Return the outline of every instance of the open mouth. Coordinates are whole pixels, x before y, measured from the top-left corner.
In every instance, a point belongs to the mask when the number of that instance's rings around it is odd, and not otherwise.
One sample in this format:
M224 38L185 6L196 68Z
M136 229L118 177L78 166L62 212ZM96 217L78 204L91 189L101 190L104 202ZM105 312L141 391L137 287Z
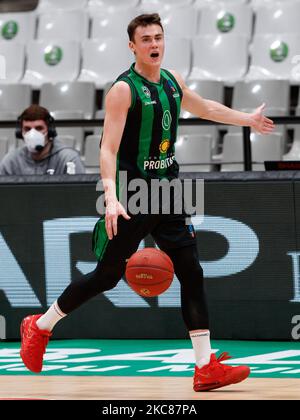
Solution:
M151 53L150 57L151 55L151 58L158 58L159 57L159 53L158 52L155 52Z

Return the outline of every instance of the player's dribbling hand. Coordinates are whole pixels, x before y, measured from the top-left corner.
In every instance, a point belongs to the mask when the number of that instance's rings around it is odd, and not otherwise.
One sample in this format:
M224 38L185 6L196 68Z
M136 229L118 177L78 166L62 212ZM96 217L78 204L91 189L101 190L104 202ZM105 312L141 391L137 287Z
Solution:
M264 103L259 107L257 108L253 114L251 114L251 125L250 125L253 130L260 134L268 134L272 133L275 127L275 126L272 120L264 116L263 113L264 110L266 105Z
M105 223L107 233L109 240L110 240L114 239L112 238L117 235L117 225L118 217L121 216L128 220L130 219L130 217L126 212L124 208L121 203L117 200L113 201L108 203L106 208Z

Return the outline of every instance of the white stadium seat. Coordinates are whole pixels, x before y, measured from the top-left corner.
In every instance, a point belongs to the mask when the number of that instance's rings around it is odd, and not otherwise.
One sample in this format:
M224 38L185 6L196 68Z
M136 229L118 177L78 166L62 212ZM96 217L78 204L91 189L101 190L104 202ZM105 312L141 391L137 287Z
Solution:
M89 20L87 12L81 10L61 11L51 11L41 14L39 18L38 35L38 39L43 40L51 40L55 39L71 41L81 41L88 38L89 24Z
M229 35L219 35L215 36L202 36L196 37L193 41L193 65L190 77L192 79L207 79L223 81L226 85L233 85L237 80L242 80L248 69L248 42L247 37L243 36Z
M282 136L279 134L261 135L252 133L251 138L253 169L254 170L264 170L264 166L263 162L267 160L282 160L283 154L283 145ZM244 171L243 156L243 138L242 134L234 134L230 133L225 135L224 139L222 156L221 161L221 171Z
M166 37L166 46L165 55L163 60L162 67L168 69L175 70L185 79L189 76L191 69L191 60L192 48L191 41L186 38Z
M0 58L2 57L0 62L4 69L1 69L0 83L15 83L19 82L22 78L24 74L25 58L25 49L24 44L19 43L15 42L4 42L0 42Z
M258 80L256 81L248 82L242 81L237 83L234 88L232 106L236 109L246 109L253 110L265 102L266 104L265 114L271 115L269 110L272 109L272 112L282 111L287 116L289 112L290 96L290 86L288 80Z
M291 84L299 84L300 80L300 52L299 48L300 42L300 35L285 34L279 35L273 34L275 35L259 35L255 36L252 47L251 52L252 57L249 72L246 76L247 80L270 79L285 79L290 80Z
M60 141L66 146L71 148L76 149L76 140L74 136L70 135L58 135L56 138Z
M12 41L24 43L34 38L36 30L36 18L34 13L30 12L24 13L0 13L0 41L8 41L11 43Z
M18 84L13 84L1 85L0 83L0 112L13 112L19 114L26 108L31 104L31 99L32 91L30 85Z
M0 162L7 153L8 151L8 139L5 137L0 137Z
M63 10L70 10L79 9L83 10L86 9L88 1L86 0L39 0L38 8L37 9L38 13L41 13L51 11L55 11L60 9Z
M58 120L67 119L91 119L94 113L95 91L95 87L93 83L83 82L62 82L54 84L48 83L42 85L40 95L40 105L49 109L54 118ZM83 127L59 127L57 130L59 136L63 138L64 143L70 145L75 148L81 153L83 149L84 130Z
M293 142L290 151L284 156L284 160L300 160L300 127L299 123L294 125L289 125L289 128L294 130ZM296 116L300 116L300 93L299 91L298 105L296 109Z
M104 119L105 117L105 109L101 109L101 110L96 111L95 115L95 119L97 120ZM103 126L96 126L95 128L94 126L93 134L99 137L100 138L102 134L103 130Z
M247 4L236 2L234 3L218 3L202 9L200 14L199 35L212 35L225 34L244 35L250 40L252 32L253 14L251 7Z
M100 140L99 136L91 135L86 137L85 142L85 149L84 158L85 158L84 162L86 170L86 173L99 173L99 162L100 150L99 146Z
M299 3L300 1L300 0L275 0L277 1L271 0L251 0L251 5L255 11L262 7L270 5L273 5L274 3L283 4L287 4L291 3L292 4Z
M256 14L255 35L270 34L281 34L285 33L300 34L299 22L300 14L300 3L289 2L285 3L284 2L278 3L274 2L267 5L263 7L258 8Z
M191 7L184 8L175 8L168 11L163 11L160 15L162 19L162 22L166 36L184 37L188 37L190 38L196 36L198 28L199 15L198 10Z
M81 73L79 79L81 81L90 81L95 83L98 88L102 88L109 82L113 81L122 73L128 69L134 60L133 54L131 52L128 47L128 42L123 39L113 38L102 40L87 40L83 42L83 61Z
M127 27L129 23L138 13L135 9L131 9L120 10L116 10L113 14L106 11L99 11L94 13L92 17L91 32L91 38L95 39L118 38L122 38L128 41Z
M224 87L223 83L221 81L207 80L194 80L190 79L186 81L187 87L205 99L213 100L218 102L223 103L224 99L224 95L223 91ZM183 118L193 118L193 115L187 111L182 110L181 114Z
M93 117L94 111L95 87L93 83L83 82L62 82L54 84L48 83L42 85L40 95L40 105L49 109L54 118L58 120L69 119L90 119ZM83 149L84 130L83 127L59 127L57 130L59 136L64 138L64 143L72 144L81 153ZM69 136L74 139L73 143Z
M17 117L31 104L31 97L32 93L30 85L14 84L0 84L0 120L5 121L16 121ZM16 145L15 130L14 128L0 128L0 136L7 138L8 142L8 147L9 151L15 148Z
M27 51L28 59L26 72L23 81L36 87L40 87L43 83L50 82L73 81L78 77L80 65L80 44L74 41L56 41L52 42L48 41L32 41L28 44Z
M95 95L95 87L93 83L87 82L62 82L54 84L48 83L42 85L40 93L40 105L52 111L78 111L82 113L84 118L89 119L93 118L94 113Z
M211 163L212 155L212 140L211 136L207 135L188 135L184 136L180 136L175 144L175 156L176 160L180 166L180 171L183 172L204 172L211 171L213 167Z
M15 129L13 128L1 128L0 131L0 137L7 139L7 141L8 151L13 150L15 149L16 145ZM16 122L17 118L19 114L17 112L11 111L0 111L0 121L12 121Z
M137 7L139 3L139 0L89 0L88 5L88 10L91 16L96 12L107 12L109 13L120 10L125 10L131 8Z
M222 82L209 80L189 80L185 83L191 90L197 93L201 96L206 99L213 100L218 102L223 103L224 99L224 95L223 90L224 87ZM212 151L214 154L218 153L218 127L215 125L180 125L178 131L180 136L185 135L206 134L212 136ZM181 118L187 119L196 117L187 111L183 110L181 112Z
M248 3L248 0L208 0L195 0L194 5L196 7L201 9L201 8L220 3L227 4L244 4Z
M218 153L219 141L218 143L219 138L218 129L216 125L179 125L178 132L178 138L184 137L195 136L202 136L202 135L206 136L210 136L211 140L211 151L214 155Z
M232 108L245 112L254 112L255 109L263 103L265 103L266 107L263 114L270 116L284 116L289 115L290 97L290 86L288 80L259 80L257 81L252 81L248 82L244 81L237 83L234 88L232 104ZM278 123L275 127L275 133L281 133L283 137L283 141L285 140L286 126ZM229 132L242 132L242 128L235 126L229 126Z
M175 7L186 7L190 5L191 5L193 0L142 0L141 3L141 7L153 7L158 9L156 10L168 9L172 9Z
M70 136L75 139L75 147L81 154L83 147L84 131L83 127L58 127L56 130L59 137ZM82 111L62 110L54 111L50 109L51 114L55 120L76 120L76 119L80 120L84 119L84 114Z

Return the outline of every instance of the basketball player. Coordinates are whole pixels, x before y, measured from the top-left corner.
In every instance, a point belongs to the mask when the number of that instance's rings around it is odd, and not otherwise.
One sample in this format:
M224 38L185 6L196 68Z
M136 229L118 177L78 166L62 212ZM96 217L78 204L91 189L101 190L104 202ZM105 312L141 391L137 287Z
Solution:
M230 357L225 353L217 359L211 350L209 324L203 281L203 273L199 260L194 232L185 223L185 214L140 214L134 215L124 208L118 199L116 181L120 170L127 171L128 179L139 178L147 180L154 178L163 178L172 179L178 177L178 166L174 157L174 146L181 106L198 117L232 125L247 126L262 134L270 133L274 128L273 122L263 115L264 104L253 113L245 113L232 110L216 102L204 99L188 89L180 75L174 71L161 69L165 45L163 28L158 14L149 14L136 17L128 26L129 47L135 56L135 63L118 78L106 97L106 114L101 149L100 167L105 190L106 214L96 224L93 236L93 244L98 263L94 271L71 283L45 314L29 316L23 320L21 328L22 341L21 356L25 365L33 372L41 372L43 357L51 333L56 323L94 296L115 287L125 272L126 260L136 251L141 240L150 233L160 248L169 255L174 265L175 272L181 284L181 297L183 318L190 335L195 354L194 391L205 391L240 382L248 377L250 370L247 366L233 367L220 363Z

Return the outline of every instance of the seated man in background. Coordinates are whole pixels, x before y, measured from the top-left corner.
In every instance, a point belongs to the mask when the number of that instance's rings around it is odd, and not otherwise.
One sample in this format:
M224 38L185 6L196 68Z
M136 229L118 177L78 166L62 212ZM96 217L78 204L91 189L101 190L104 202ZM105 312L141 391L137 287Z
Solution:
M39 175L52 174L59 175L69 173L81 174L86 172L84 166L77 151L63 144L60 140L55 138L57 135L53 118L50 114L48 110L38 105L32 105L22 113L18 119L16 133L16 137L24 140L24 146L8 153L0 163L0 175Z

